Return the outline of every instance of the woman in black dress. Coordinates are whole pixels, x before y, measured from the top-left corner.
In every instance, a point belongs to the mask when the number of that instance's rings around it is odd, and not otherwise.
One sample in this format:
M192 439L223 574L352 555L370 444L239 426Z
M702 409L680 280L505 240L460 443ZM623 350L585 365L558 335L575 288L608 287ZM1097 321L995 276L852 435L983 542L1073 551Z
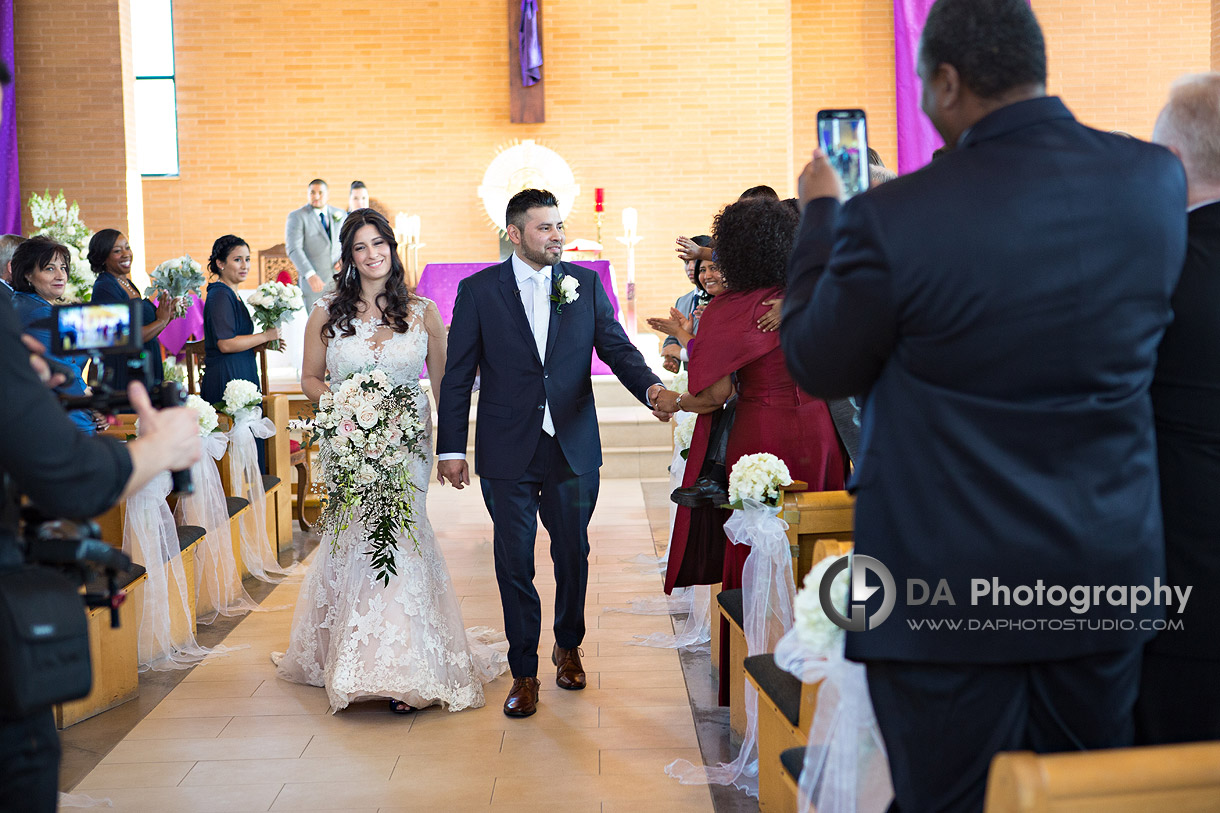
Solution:
M250 261L250 249L245 241L233 235L225 235L215 241L208 263L209 272L219 279L208 284L204 313L204 342L205 352L204 369L201 385L201 397L210 403L221 402L228 381L239 379L260 385L256 352L261 345L279 338L278 328L255 333L252 318L246 306L235 291L248 276Z
M163 377L162 351L158 336L172 319L177 300L163 296L158 306L141 296L138 289L130 279L133 254L126 237L117 229L102 229L91 238L87 256L92 270L97 276L92 292L91 303L126 302L133 299L142 300L143 318L142 338L152 385L160 384ZM119 393L125 391L130 377L129 369L120 361L108 363L106 370L106 382Z

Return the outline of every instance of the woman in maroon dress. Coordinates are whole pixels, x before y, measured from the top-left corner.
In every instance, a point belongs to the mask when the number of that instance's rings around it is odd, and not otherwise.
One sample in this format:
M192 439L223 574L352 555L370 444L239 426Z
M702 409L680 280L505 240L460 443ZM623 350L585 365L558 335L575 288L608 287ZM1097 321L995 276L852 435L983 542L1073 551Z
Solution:
M757 321L770 310L769 300L783 298L787 257L794 237L798 217L788 205L775 200L745 199L726 207L714 221L715 259L728 291L715 297L702 314L698 335L689 342L689 392L677 396L677 407L700 414L687 463L683 486L691 486L700 472L710 432L710 416L736 389L738 400L726 458L728 469L743 455L770 452L784 461L794 479L806 481L811 491L843 489L846 478L846 459L825 402L801 391L789 376L777 333L760 331ZM683 567L685 558L702 559L701 536L692 533L689 509L678 508L666 578L667 592L699 568ZM725 590L738 588L749 546L726 544L720 577ZM702 580L688 583L709 583L706 571Z

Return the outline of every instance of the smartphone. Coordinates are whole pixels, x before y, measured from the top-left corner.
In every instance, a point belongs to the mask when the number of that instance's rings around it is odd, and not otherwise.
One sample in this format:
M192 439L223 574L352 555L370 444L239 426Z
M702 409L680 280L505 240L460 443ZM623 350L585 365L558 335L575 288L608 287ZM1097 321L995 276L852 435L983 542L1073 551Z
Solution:
M840 178L847 199L869 188L869 175L866 115L862 109L824 109L817 112L817 124L819 145Z
M143 300L132 300L126 303L78 304L55 306L52 310L51 341L50 354L61 355L94 353L113 354L129 354L142 352Z

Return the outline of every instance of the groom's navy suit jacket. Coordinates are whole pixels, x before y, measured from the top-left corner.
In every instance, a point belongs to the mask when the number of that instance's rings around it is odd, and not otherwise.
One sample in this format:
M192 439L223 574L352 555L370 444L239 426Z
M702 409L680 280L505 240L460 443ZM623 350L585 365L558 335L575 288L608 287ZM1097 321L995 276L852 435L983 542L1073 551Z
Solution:
M971 579L1008 586L1149 586L1165 573L1150 386L1162 335L1172 316L1170 301L1186 253L1185 178L1180 162L1161 147L1085 128L1053 97L1010 104L979 121L952 152L922 169L840 204L828 198L809 203L791 256L781 338L793 379L810 394L830 399L866 392L860 454L854 475L856 552L880 559L897 583L893 614L875 629L847 634L847 655L852 658L964 663L1049 661L1129 648L1152 635L1142 629L988 629L982 621L1077 619L1067 605L1023 606L993 606L991 594L972 606ZM907 603L907 579L924 579L932 590L946 578L957 604ZM1155 618L1161 611L1147 606L1137 615L1107 604L1084 618L1113 621ZM961 630L914 628L916 622L941 619L963 623Z
M476 369L481 381L475 436L475 470L481 478L506 479L521 477L530 462L542 431L545 402L549 404L556 437L572 471L578 475L596 470L603 462L591 379L591 358L594 349L631 393L647 405L647 389L659 380L615 319L610 301L595 271L561 261L551 271L575 278L579 283L577 300L562 306L561 312L552 303L545 358L539 358L510 259L471 275L459 284L448 341L447 364L440 391L436 453L465 453L467 444L469 406Z

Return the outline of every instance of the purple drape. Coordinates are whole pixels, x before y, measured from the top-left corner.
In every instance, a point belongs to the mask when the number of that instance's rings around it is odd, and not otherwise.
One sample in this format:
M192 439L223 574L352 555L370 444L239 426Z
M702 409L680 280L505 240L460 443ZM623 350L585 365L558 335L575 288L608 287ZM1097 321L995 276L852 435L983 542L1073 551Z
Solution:
M920 108L921 82L915 71L919 40L926 17L935 0L894 0L895 54L895 77L896 95L898 171L903 174L919 169L930 161L932 152L944 143Z
M0 212L0 233L21 233L21 197L18 167L15 92L15 83L5 89L0 126ZM0 0L0 58L13 73L15 64L13 13L13 0Z
M519 58L523 87L529 87L541 81L542 56L540 39L537 24L537 0L521 0L521 20L519 30Z

